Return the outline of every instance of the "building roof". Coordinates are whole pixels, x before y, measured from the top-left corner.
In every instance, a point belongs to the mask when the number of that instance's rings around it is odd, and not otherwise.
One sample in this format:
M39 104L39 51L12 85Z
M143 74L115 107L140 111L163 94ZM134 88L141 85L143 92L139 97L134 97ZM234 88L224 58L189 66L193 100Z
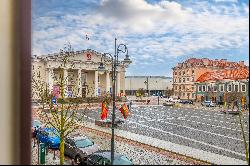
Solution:
M213 60L206 58L200 58L202 59L194 58L190 58L185 61L181 63L178 63L176 67L175 67L172 69L178 68L200 66L208 66L222 68L232 68L245 67L244 61L236 62L230 62L226 60L228 59L222 59L218 60L218 59Z
M172 79L172 77L160 76L125 76L125 78L148 78L146 77L151 78L157 78L168 79Z
M231 80L238 80L245 79L249 78L249 68L245 67L244 68L232 69L227 69L216 71L211 72L207 72L201 75L196 81L197 82L201 82L212 81L228 79Z

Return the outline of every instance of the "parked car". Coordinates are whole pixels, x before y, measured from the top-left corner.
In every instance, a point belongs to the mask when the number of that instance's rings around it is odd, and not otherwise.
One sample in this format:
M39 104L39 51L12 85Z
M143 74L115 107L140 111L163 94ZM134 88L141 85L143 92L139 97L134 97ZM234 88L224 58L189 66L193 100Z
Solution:
M42 128L38 129L36 136L37 140L38 140L43 143L44 143L50 148L55 149L59 149L60 144L60 140L59 133L55 130L57 129L51 128Z
M111 151L103 150L104 151L99 151L92 154L88 157L87 161L87 165L111 165ZM112 164L117 165L133 165L132 161L127 158L127 157L123 155L118 153L114 153L114 163Z
M37 130L41 127L42 123L38 120L33 120L32 125L31 131L32 133L32 137L35 138L36 136Z
M96 152L100 149L99 148L95 143L85 136L83 135L75 135L77 136L72 136L65 138L65 149L64 153L69 156L75 160L76 164L78 164L78 165L84 162L86 162L88 156L95 152Z
M216 105L216 103L212 101L204 101L200 104L203 106L210 107L215 107Z
M175 99L170 97L170 98L165 99L165 102L171 102L176 103L180 102L180 99Z
M193 101L191 100L180 100L179 104L180 103L185 104L193 104Z

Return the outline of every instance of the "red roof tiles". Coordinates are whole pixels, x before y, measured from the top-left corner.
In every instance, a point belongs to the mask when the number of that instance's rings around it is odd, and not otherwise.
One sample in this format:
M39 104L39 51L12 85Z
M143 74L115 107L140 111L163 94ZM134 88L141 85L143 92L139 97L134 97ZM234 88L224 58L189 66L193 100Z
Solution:
M247 79L249 76L249 69L247 68L239 68L237 69L233 69L229 70L229 69L222 70L211 72L207 72L203 74L198 78L196 82L200 82L213 81L227 79L236 80L243 79Z

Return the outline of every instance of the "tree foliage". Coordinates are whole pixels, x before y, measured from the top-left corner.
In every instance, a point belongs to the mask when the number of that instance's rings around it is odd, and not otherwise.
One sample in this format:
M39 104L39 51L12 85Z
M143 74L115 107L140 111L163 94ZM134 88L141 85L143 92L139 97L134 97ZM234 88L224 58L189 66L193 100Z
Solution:
M64 141L67 136L74 131L79 128L80 124L84 117L84 113L81 113L77 110L79 110L79 103L72 102L68 102L65 98L67 94L66 95L66 90L68 82L68 76L65 76L63 71L65 66L68 62L70 56L74 54L73 49L72 51L71 46L69 46L67 51L61 49L60 54L63 60L63 61L60 68L59 66L59 73L61 73L57 81L59 83L60 93L59 91L60 99L60 103L52 103L52 97L54 97L52 91L48 90L48 86L47 85L42 83L39 90L39 93L42 99L47 98L45 99L49 99L50 103L49 105L49 109L45 109L41 112L40 117L45 123L45 126L55 128L58 133L59 133L60 141L60 165L64 165ZM33 81L34 85L38 85L38 80L35 79L31 81ZM72 87L72 91L73 95L74 93L77 89L78 88ZM46 98L45 96L50 96ZM38 86L34 86L34 88L36 87Z

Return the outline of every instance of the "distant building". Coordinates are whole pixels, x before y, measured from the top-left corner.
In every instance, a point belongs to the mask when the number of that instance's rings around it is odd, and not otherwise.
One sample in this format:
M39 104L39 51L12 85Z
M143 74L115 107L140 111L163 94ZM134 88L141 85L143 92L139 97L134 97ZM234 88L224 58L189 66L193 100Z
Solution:
M248 94L249 86L249 69L247 68L239 68L237 69L226 69L218 71L211 72L207 72L203 74L197 79L196 85L197 93L196 91L197 97L197 101L210 100L217 102L225 102L225 98L229 92L238 92L242 94L246 99L246 103L249 103L249 98Z
M54 95L60 97L60 77L63 73L65 77L64 81L66 85L65 90L65 97L90 97L99 96L106 93L112 93L111 63L105 63L106 70L104 74L97 71L101 61L102 54L93 50L87 49L88 50L76 51L75 54L69 57L67 62L64 66L62 60L64 56L59 54L52 54L37 56L36 55L32 56L32 77L36 80L46 83L48 86L48 90ZM125 88L125 71L128 66L129 65L122 62L117 66L117 82L116 91L117 95L124 94ZM32 86L32 92L33 94L32 99L36 100L40 96L36 95L38 90Z
M229 62L225 59L217 60L219 59L212 60L205 58L199 59L195 58L192 58L188 59L182 63L178 63L175 67L171 68L173 69L173 84L174 96L175 98L186 99L190 99L195 100L196 98L196 90L195 81L203 74L207 72L215 71L225 69L230 69L242 67L245 67L244 62L245 61L235 62Z
M158 91L161 95L164 95L167 89L168 90L172 90L172 79L171 77L159 76L125 76L125 91L126 95L135 95L137 90L140 89L144 89L150 95L157 95Z

